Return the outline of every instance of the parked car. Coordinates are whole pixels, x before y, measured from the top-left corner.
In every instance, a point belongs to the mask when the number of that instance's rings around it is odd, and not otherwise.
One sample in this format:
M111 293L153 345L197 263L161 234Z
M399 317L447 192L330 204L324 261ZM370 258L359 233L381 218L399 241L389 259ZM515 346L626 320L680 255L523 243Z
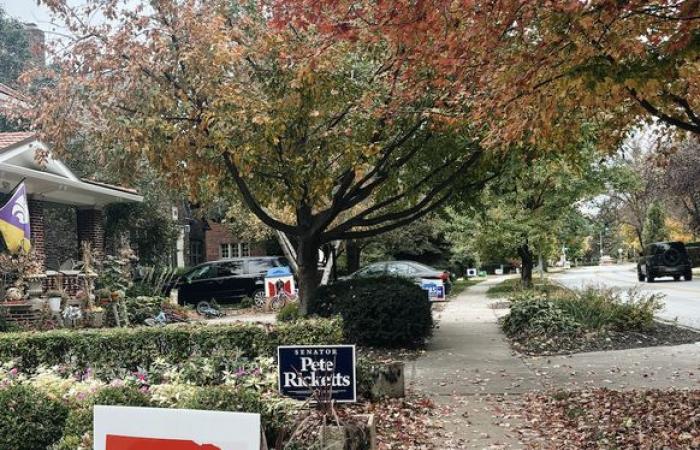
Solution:
M264 278L268 269L276 267L289 266L286 258L278 256L270 256L268 257L247 257L226 259L204 263L194 267L185 273L168 286L167 292L174 288L178 290L178 301L182 304L196 304L201 301L233 302L238 301L244 297L250 297L256 300L265 296L264 285Z
M421 284L421 279L438 279L442 280L445 286L445 294L449 294L451 287L451 281L450 272L439 270L429 266L413 261L386 261L375 263L368 265L348 276L340 279L349 279L387 275L391 275L403 277L415 280L417 284Z
M666 276L673 277L674 281L679 281L682 276L687 281L692 280L692 264L685 246L682 242L657 242L646 246L642 255L639 259L637 265L638 281L643 281L654 282L656 278Z

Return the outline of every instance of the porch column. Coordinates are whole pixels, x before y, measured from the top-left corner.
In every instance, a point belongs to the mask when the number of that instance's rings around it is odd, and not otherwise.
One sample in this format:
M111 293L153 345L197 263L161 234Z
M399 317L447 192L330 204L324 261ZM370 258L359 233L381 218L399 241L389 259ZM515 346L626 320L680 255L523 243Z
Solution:
M45 240L44 215L44 202L33 198L29 198L28 201L29 216L30 220L31 240L32 247L38 260L41 262L42 268L44 267L46 257Z
M104 227L104 214L102 210L98 209L77 209L77 233L80 251L82 252L82 242L87 241L92 244L93 252L95 259L99 260L103 259L105 250Z

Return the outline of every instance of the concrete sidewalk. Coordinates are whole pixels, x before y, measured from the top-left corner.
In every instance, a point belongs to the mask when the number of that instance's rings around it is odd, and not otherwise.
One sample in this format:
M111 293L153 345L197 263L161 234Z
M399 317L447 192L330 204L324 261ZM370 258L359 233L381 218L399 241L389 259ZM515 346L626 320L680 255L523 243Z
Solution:
M514 355L497 325L496 311L488 306L495 301L485 296L486 289L501 279L492 279L472 287L445 305L445 309L435 315L438 326L424 356L408 364L406 372L407 380L413 388L431 396L438 405L445 408L445 415L441 418L442 440L434 447L447 450L456 449L513 449L522 448L516 436L517 420L506 415L502 410L511 397L516 401L519 393L543 389L536 373L525 364L522 359Z
M515 431L520 426L516 418L508 416L509 402L519 402L520 394L532 391L605 387L613 389L658 388L700 388L700 344L586 353L567 356L543 357L523 357L512 351L497 323L498 316L505 314L507 310L490 308L499 300L486 297L485 293L490 286L499 282L504 278L494 278L472 287L445 305L444 310L435 314L438 326L424 356L407 364L406 375L411 387L432 397L436 403L446 409L442 422L442 442L435 448L448 449L515 449L522 448Z

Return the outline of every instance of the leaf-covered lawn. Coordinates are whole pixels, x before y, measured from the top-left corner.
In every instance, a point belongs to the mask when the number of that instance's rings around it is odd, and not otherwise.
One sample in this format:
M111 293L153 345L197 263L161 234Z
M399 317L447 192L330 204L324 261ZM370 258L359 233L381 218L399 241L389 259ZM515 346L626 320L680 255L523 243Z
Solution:
M659 449L700 449L700 390L674 390L618 391L600 389L587 391L526 395L522 416L529 426L529 449L628 449L632 450Z

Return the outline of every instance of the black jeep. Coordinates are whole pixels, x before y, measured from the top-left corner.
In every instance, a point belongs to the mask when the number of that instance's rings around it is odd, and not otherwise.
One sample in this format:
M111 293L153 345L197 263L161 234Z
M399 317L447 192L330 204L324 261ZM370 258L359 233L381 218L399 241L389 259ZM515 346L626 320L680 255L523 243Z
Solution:
M638 280L642 281L646 280L651 283L657 278L665 276L673 277L674 281L679 281L682 275L686 281L692 280L692 264L685 246L682 242L660 242L650 244L646 247L641 257L639 258L637 266Z

